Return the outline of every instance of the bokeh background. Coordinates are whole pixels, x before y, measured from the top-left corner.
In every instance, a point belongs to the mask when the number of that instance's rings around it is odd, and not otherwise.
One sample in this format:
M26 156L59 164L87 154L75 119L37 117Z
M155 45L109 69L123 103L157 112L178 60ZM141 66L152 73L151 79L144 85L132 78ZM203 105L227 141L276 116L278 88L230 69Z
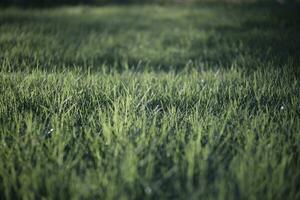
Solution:
M295 2L299 2L299 0L0 0L0 5L3 6L10 6L33 7L46 7L50 6L69 5L96 5L119 4L125 4L123 5L130 4L189 4L214 2L229 3L250 3L257 2L261 3L272 2L277 2L282 4L287 3Z

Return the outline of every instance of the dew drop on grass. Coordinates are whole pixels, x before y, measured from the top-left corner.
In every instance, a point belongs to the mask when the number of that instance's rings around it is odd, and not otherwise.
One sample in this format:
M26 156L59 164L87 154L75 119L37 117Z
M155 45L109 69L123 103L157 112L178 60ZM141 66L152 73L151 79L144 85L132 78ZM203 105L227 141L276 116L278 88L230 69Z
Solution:
M46 138L50 138L54 130L52 127L50 130L46 132L45 136Z
M53 127L52 129L51 129L46 133L49 135L54 131Z

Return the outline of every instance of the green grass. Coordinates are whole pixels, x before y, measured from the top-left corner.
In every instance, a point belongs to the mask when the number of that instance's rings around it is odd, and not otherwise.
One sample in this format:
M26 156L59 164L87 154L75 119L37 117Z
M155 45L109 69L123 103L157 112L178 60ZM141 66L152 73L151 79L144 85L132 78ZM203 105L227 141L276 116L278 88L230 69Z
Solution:
M298 7L266 5L244 5L209 4L195 7L132 6L128 7L68 7L39 10L0 9L0 199L292 199L300 199L300 56L300 36Z

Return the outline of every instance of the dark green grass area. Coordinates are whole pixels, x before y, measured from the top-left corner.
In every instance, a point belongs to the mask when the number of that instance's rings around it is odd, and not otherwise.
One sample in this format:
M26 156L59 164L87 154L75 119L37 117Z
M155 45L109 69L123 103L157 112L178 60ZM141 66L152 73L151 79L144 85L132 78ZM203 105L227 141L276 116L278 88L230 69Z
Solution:
M207 5L195 7L161 7L155 6L133 7L106 7L102 8L82 7L61 8L50 10L2 10L0 15L1 31L0 41L1 59L4 64L3 68L14 71L29 70L37 68L51 71L64 68L82 68L103 69L103 65L107 65L109 69L123 70L127 68L133 68L143 70L155 69L162 70L183 70L187 63L195 63L196 68L227 68L235 65L246 68L261 68L261 64L272 61L279 67L290 59L299 63L298 51L300 46L299 27L299 7L272 6L252 6Z
M273 199L300 199L300 70L300 35L298 6L208 4L194 7L149 6L66 7L40 10L24 10L12 8L0 9L0 199Z

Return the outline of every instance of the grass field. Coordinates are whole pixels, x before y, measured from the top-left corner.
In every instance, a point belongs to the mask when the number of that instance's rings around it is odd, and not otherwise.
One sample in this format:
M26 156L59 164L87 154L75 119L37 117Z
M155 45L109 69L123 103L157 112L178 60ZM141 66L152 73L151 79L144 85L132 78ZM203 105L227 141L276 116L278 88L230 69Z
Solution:
M0 8L0 199L271 199L300 199L300 38L300 15L298 6L257 5L204 4L197 6L147 6L67 7L37 10L24 10L13 8Z

